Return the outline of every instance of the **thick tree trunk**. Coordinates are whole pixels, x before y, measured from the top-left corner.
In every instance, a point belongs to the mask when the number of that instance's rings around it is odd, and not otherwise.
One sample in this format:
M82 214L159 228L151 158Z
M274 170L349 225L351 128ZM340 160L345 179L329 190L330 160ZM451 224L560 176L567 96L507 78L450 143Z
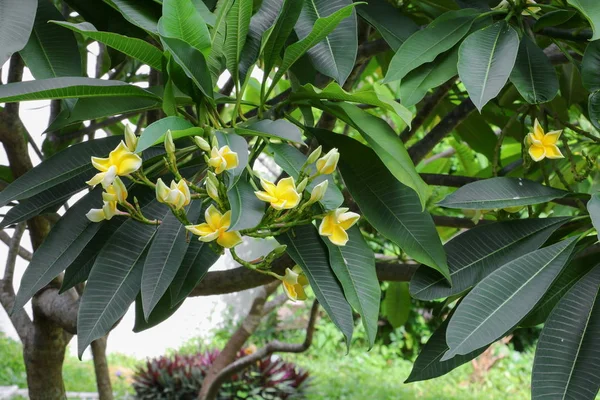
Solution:
M91 342L91 348L93 356L94 366L97 383L97 387L100 400L113 400L113 396L112 387L106 354L107 336L106 336Z
M71 338L71 335L66 333L62 328L50 321L40 316L34 310L34 318L33 329L24 345L23 353L25 362L29 394L29 398L33 400L61 400L66 398L65 387L63 381L62 368L67 344Z

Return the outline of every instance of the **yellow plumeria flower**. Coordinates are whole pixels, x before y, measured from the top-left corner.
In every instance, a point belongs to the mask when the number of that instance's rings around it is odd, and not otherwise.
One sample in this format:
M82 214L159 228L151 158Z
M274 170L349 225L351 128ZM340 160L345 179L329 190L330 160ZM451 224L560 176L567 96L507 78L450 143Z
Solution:
M527 135L527 143L529 146L529 154L533 160L537 162L543 160L544 158L555 159L564 158L557 144L563 130L551 131L546 134L536 118L533 131Z
M344 246L348 240L348 235L346 231L356 223L360 217L359 214L352 212L348 212L348 208L338 208L327 213L323 219L319 227L319 231L320 235L328 237L333 244L340 246Z
M228 232L227 231L231 223L231 211L227 211L225 214L221 214L212 204L205 212L205 219L206 223L186 226L186 229L196 235L200 236L199 240L203 242L209 242L216 240L219 245L225 248L231 248L239 244L242 240L241 236L238 231Z
M159 202L172 205L177 210L181 209L181 208L190 204L191 196L189 188L187 184L183 179L178 182L172 181L169 188L159 177L156 184L156 197Z
M233 169L237 167L239 162L237 153L232 151L227 145L218 149L214 146L211 150L211 157L208 162L209 165L215 169L215 173L218 174L222 173L223 171Z
M261 185L265 191L256 191L255 194L261 200L270 203L273 208L277 210L288 209L294 208L299 204L301 197L296 188L295 182L293 177L289 177L280 180L276 185L271 182L261 178Z
M129 126L126 126L124 135L125 137L125 143L128 149L132 152L134 152L136 148L138 142L138 138L134 132L133 132Z
M316 162L316 167L319 174L330 174L334 172L337 166L340 155L336 147L331 150L317 161Z
M94 167L100 171L90 180L85 183L91 186L95 186L100 183L105 189L112 184L116 176L125 176L134 172L140 168L142 164L142 159L136 154L129 150L126 144L122 140L119 145L112 151L110 153L108 158L91 157L91 161Z
M118 214L117 205L119 203L124 203L128 195L126 187L120 179L116 177L113 184L107 187L105 192L102 194L103 200L103 207L100 209L92 209L85 215L91 222L100 222L104 220L110 220L113 216Z
M282 282L284 290L289 299L294 301L299 300L306 300L307 296L304 289L309 283L301 268L297 265L292 269L286 268L285 276L281 277Z

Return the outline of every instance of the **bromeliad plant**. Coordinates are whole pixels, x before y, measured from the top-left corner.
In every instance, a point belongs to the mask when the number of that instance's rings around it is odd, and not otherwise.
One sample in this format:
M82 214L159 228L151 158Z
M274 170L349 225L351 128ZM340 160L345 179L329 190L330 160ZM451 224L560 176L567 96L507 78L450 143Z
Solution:
M148 2L105 0L92 12L85 1L66 0L78 15L62 21L40 0L36 27L69 37L76 46L56 57L35 39L19 53L37 80L0 85L0 102L46 99L61 101L61 110L48 128L64 140L62 149L0 192L0 205L12 205L1 227L57 210L77 193L87 192L64 213L33 257L14 302L15 311L61 274L63 292L85 281L76 322L80 355L92 341L106 335L135 301L138 331L165 321L197 287L219 256L227 251L242 267L232 273L255 277L262 273L282 281L285 292L292 300L305 300L312 292L350 344L355 310L359 313L370 345L375 343L381 293L378 279L410 280L410 295L421 300L447 299L440 315L450 315L424 346L408 381L435 378L474 358L492 343L520 327L546 322L533 371L533 398L552 396L557 389L567 397L593 398L600 386L594 328L600 316L596 302L600 284L597 237L600 209L598 170L600 115L600 12L592 1L459 0L431 1L271 0L168 0ZM79 54L72 30L83 45L95 40L110 48L112 79L84 78L63 54ZM108 137L82 141L75 134L89 120L111 123L116 114L136 125L135 133L120 125L107 129ZM244 260L235 250L246 238L273 238L281 245L257 260ZM150 68L149 88L136 85L142 64ZM387 317L396 310L386 301Z

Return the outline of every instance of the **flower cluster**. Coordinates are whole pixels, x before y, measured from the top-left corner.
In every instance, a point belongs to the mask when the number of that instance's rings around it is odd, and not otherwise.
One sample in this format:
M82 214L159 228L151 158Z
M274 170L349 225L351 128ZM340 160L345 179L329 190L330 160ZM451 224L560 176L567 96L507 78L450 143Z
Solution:
M326 197L331 178L325 177L335 172L341 154L335 148L323 155L320 146L309 155L297 175L286 177L274 182L259 177L247 166L248 175L243 178L239 177L240 156L228 145L220 146L216 136L208 129L200 136L193 137L194 147L178 149L169 130L164 134L164 146L166 153L162 161L143 170L141 157L136 154L137 136L127 128L124 140L105 158L92 157L92 163L100 172L88 182L92 186L102 183L104 204L102 208L90 210L87 216L91 221L98 222L111 219L116 215L126 216L144 223L159 224L158 220L151 220L145 217L136 199L133 206L127 200L127 189L120 177L127 177L131 182L150 187L155 191L157 201L167 205L187 230L201 241L208 243L218 251L228 248L233 258L241 264L256 271L270 275L282 281L284 289L289 298L295 300L306 300L305 289L308 285L308 280L299 266L286 270L285 275L281 276L270 270L272 261L285 251L286 246L279 246L267 255L251 262L243 260L237 256L234 248L241 243L243 236L262 238L277 236L296 226L310 224L320 219L319 233L335 245L344 246L349 240L347 231L358 221L359 215L344 208L323 211L323 207L316 205ZM256 227L237 230L232 225L232 211L228 195L233 179L249 179L248 183L254 187L255 197L267 204L264 215ZM199 154L203 157L207 167L205 171L200 171L192 178L184 178L178 167ZM187 207L195 198L206 204L203 221L188 221ZM165 168L173 177L168 185L163 179ZM125 211L118 210L121 205Z

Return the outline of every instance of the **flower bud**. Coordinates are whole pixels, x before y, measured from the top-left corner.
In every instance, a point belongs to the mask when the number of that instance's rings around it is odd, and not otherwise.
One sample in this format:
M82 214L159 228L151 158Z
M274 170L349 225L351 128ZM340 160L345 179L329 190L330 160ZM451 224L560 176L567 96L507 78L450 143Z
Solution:
M215 135L211 135L211 147L214 147L219 148L219 145L217 137Z
M167 130L164 140L164 145L166 152L170 155L174 154L176 149L176 148L173 141L172 134L170 130Z
M124 184L120 178L116 177L114 181L112 187L113 185L114 190L118 203L123 203L126 201L128 194L127 190Z
M328 186L328 180L324 180L324 181L314 187L312 191L311 196L306 205L309 205L317 202L323 199L323 198Z
M138 138L134 132L133 132L129 126L126 126L125 129L125 134L124 132L126 146L130 152L135 152L136 147L138 142Z
M216 201L220 201L219 194L217 187L213 181L209 179L206 179L205 186L209 197Z
M330 174L334 172L337 166L338 161L340 156L337 148L333 148L333 149L329 151L326 155L317 160L316 164L317 170L319 174Z
M283 254L286 250L287 249L287 245L281 245L277 247L272 251L272 252L277 255Z
M210 144L203 138L199 136L194 136L193 138L197 146L202 150L207 152L211 150Z
M320 146L312 152L311 153L308 157L306 162L307 164L311 164L317 161L317 160L320 156L322 152L322 146Z
M298 193L302 193L305 189L308 183L308 178L305 178L297 185L296 190Z
M211 171L208 171L207 174L206 179L207 181L211 181L214 186L217 187L218 187L219 183L217 178L215 174Z

